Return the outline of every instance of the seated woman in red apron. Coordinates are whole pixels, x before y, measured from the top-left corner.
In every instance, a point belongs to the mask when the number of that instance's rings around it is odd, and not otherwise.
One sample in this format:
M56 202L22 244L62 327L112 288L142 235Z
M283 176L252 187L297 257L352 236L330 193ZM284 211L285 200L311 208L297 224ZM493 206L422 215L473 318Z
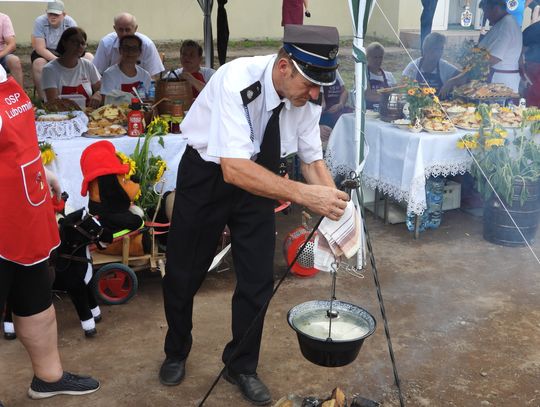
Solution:
M58 43L57 52L60 56L56 59L46 64L43 69L42 78L42 87L44 91L47 103L60 97L60 95L79 94L84 96L86 100L86 105L96 108L101 104L100 83L101 78L99 73L93 64L89 61L81 57L85 54L87 37L85 32L79 27L70 27L64 31Z
M369 83L369 88L365 90L366 106L367 109L377 110L382 97L377 91L379 89L392 87L396 85L396 80L391 72L385 71L381 68L384 56L384 48L379 42L372 42L366 49L366 53L368 64L367 74Z
M215 73L214 69L201 66L203 51L202 47L196 42L192 40L185 40L180 47L180 61L181 67L176 69L172 75L173 78L176 77L186 80L192 85L193 101L197 97L211 77Z
M442 58L446 41L446 37L438 32L432 32L425 38L422 49L423 51L423 57L416 59L408 64L401 75L425 85L436 89L438 94L445 82L459 73L459 69Z

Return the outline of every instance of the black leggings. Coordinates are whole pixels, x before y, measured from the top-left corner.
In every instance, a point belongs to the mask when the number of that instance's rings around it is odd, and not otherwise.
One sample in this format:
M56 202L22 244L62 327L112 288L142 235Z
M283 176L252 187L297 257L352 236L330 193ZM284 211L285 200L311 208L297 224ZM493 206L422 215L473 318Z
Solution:
M31 266L25 266L0 258L0 308L8 301L14 314L23 317L31 316L39 313L49 308L52 303L52 299L51 288L53 279L52 274L49 270L47 260Z

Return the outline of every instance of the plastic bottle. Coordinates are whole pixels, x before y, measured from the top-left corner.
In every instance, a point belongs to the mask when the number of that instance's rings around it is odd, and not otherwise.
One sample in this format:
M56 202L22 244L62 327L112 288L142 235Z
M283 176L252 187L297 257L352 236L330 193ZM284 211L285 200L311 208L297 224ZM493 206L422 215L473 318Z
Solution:
M140 101L136 98L132 98L130 107L131 109L127 116L128 126L128 136L137 137L141 136L144 132L145 125L144 122L144 114L141 110L141 106Z
M141 81L140 81L137 87L137 92L140 98L144 100L145 99L147 98L147 93L143 82Z
M426 182L426 210L420 215L418 215L419 228L419 232L422 232L427 229L434 229L439 227L442 220L442 209L445 181L444 177L438 176L440 177L430 177ZM415 215L411 213L408 213L406 219L406 225L409 231L415 231Z
M155 86L155 82L153 79L150 83L150 86L147 93L147 98L153 101L155 100L155 94L156 90Z
M426 226L428 218L428 213L427 209L420 215L418 215L419 228L419 232L423 232L426 228ZM412 213L408 213L406 219L406 225L409 231L414 232L415 228L416 215Z
M442 220L442 208L444 191L445 179L439 176L440 177L431 177L427 180L426 187L427 217L427 221L426 228L434 229L439 227Z

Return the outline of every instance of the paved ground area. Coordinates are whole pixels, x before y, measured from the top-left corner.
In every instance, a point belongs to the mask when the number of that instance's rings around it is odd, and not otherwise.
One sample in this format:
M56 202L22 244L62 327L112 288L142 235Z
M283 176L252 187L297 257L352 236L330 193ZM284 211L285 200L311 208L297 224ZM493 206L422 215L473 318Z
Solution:
M420 240L414 240L403 224L386 225L369 217L368 221L405 399L408 406L540 406L540 302L539 265L528 249L499 247L483 240L481 220L458 210L446 212L440 228L422 234ZM157 372L163 357L162 348L166 327L162 304L160 278L154 275L140 275L140 292L130 303L120 306L103 306L104 320L98 327L98 336L90 340L83 337L72 305L67 298L55 301L59 323L61 353L66 369L93 374L102 381L101 391L83 398L62 396L42 401L31 401L24 396L31 377L28 359L20 343L0 340L0 398L9 406L196 406L222 367L221 352L230 335L230 300L234 284L233 272L210 273L196 299L194 315L194 347L187 364L187 377L180 386L169 388L159 385ZM272 391L275 401L288 394L327 396L336 385L342 387L349 396L357 393L388 406L399 406L371 271L368 267L363 280L343 273L338 276L337 298L362 306L374 315L378 322L376 333L366 341L357 359L346 367L333 369L316 366L302 358L295 335L286 322L286 314L293 305L313 299L328 299L330 291L330 276L323 272L310 279L288 277L275 296L267 313L259 372ZM205 406L247 406L233 386L221 379ZM280 244L288 232L300 224L300 210L291 214L278 216L278 246L276 250L276 278L285 270ZM540 254L540 244L535 243L533 250Z

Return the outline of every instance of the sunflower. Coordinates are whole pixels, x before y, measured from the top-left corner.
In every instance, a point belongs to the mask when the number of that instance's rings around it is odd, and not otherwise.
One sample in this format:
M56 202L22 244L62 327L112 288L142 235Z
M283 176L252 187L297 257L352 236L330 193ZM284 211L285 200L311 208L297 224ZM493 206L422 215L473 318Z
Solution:
M135 174L137 169L136 164L134 160L123 153L117 151L116 154L122 164L129 164L129 170L127 174L126 173L126 178L130 180L131 176Z
M40 149L42 162L43 162L43 165L47 165L50 163L55 159L56 155L53 149L51 144L46 142L39 142L38 145Z
M486 148L490 148L495 146L499 147L504 146L504 139L502 138L489 138L485 140L485 144L484 144Z

